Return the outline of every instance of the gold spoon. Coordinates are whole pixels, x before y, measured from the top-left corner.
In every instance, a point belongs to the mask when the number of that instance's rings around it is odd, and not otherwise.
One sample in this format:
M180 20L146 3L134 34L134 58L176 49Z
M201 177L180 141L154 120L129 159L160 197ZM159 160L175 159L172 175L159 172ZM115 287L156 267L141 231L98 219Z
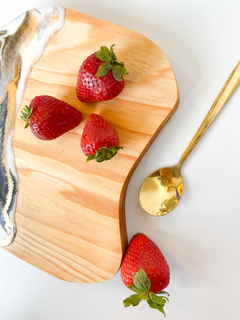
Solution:
M142 207L146 212L154 216L161 216L169 213L178 205L181 199L184 187L183 180L181 174L181 169L182 165L198 142L231 96L240 83L240 62L239 62L227 80L198 130L185 151L176 165L159 169L149 175L142 183L139 194L139 200Z

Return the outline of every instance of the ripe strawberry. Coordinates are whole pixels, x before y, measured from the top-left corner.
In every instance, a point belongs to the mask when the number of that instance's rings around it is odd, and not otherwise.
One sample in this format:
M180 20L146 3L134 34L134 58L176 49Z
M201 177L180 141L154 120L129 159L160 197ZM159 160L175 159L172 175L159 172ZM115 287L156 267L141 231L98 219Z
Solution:
M85 60L80 68L78 75L76 90L78 99L82 102L86 102L88 103L93 102L104 101L112 99L121 93L125 85L124 76L128 75L128 70L124 66L124 62L118 62L115 54L113 51L113 44L109 50L106 46L102 46L99 51L92 54Z
M133 291L137 293L124 300L124 306L127 307L131 305L135 306L139 304L141 300L146 300L151 308L157 309L165 315L165 312L163 308L168 298L167 299L168 293L162 290L169 284L170 278L170 274L169 267L162 253L155 243L142 233L136 233L131 240L124 256L121 268L121 277L124 284ZM160 296L156 296L157 292Z
M33 133L38 139L47 140L52 140L56 138L78 126L82 119L82 115L80 111L65 102L55 98L51 96L44 95L40 96L36 96L31 102L29 107L25 106L21 112L22 114L21 119L26 122L26 129L29 125Z
M84 128L81 140L81 147L85 155L88 156L87 162L94 159L98 162L109 160L114 156L115 156L119 149L123 149L119 145L119 138L117 133L115 129L104 119L100 116L96 114L92 113L87 117Z

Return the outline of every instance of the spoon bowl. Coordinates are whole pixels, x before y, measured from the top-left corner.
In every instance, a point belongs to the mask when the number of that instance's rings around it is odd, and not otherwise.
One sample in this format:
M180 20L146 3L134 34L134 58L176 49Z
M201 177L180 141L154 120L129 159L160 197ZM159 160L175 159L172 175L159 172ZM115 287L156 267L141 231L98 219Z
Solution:
M198 142L229 99L240 83L240 62L239 62L227 80L205 118L182 156L176 165L159 169L150 174L143 182L140 188L139 195L140 206L148 213L154 216L160 216L165 215L172 211L179 203L182 197L184 186L181 174L181 169L182 165Z
M183 180L181 174L181 164L180 162L175 165L170 167L165 167L158 170L150 174L143 182L141 187L141 191L139 195L139 200L142 207L147 212L152 215L161 216L166 214L173 210L177 206L180 201L182 197L183 191Z

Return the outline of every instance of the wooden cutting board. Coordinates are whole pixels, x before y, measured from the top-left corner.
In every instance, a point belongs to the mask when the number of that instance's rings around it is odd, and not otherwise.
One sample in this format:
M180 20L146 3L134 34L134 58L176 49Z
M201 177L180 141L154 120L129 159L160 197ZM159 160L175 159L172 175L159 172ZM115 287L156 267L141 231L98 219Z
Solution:
M50 41L41 57L33 68L28 79L21 106L28 105L36 95L52 95L72 105L82 112L83 120L79 127L53 141L41 141L35 138L29 129L24 130L24 124L20 119L20 110L17 115L13 142L19 185L16 214L17 235L13 243L5 249L28 263L60 279L72 282L89 283L104 281L116 274L120 267L123 254L128 242L125 218L125 195L130 178L141 159L163 127L173 114L179 104L179 95L176 80L171 65L160 48L143 35L119 26L69 9L65 9L65 22L63 27ZM78 71L81 64L88 55L99 49L101 45L111 46L116 43L115 52L119 61L124 61L129 71L123 92L116 98L110 101L90 104L84 104L78 101L75 90ZM92 161L88 163L80 148L80 141L86 117L91 113L98 113L113 125L118 133L123 149L110 161L99 163Z

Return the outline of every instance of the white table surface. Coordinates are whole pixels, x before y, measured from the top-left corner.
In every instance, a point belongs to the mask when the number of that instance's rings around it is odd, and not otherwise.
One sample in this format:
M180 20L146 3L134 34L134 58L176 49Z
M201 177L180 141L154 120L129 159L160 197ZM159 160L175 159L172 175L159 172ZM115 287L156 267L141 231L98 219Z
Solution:
M212 104L225 81L240 59L240 0L123 0L119 1L101 0L61 0L50 2L46 0L9 0L0 3L0 25L2 26L26 10L47 5L60 5L134 30L148 37L160 47L166 55L174 70L180 91L180 105L170 121L163 129L133 175L127 192L126 205L126 217L129 240L136 232L143 232L156 242L164 254L169 264L171 272L171 282L167 289L170 294L170 301L165 308L168 320L239 320L240 254L240 205L238 196L240 175L239 167L240 159L240 91L239 87L186 161L182 169L185 185L184 195L178 207L167 216L156 218L146 214L140 207L138 200L138 189L145 176L159 167L176 163L192 138ZM95 284L74 284L59 280L31 266L0 248L0 320L101 320L160 319L164 317L156 310L150 309L144 301L137 307L124 308L122 302L131 292L121 283L120 272L107 282Z

